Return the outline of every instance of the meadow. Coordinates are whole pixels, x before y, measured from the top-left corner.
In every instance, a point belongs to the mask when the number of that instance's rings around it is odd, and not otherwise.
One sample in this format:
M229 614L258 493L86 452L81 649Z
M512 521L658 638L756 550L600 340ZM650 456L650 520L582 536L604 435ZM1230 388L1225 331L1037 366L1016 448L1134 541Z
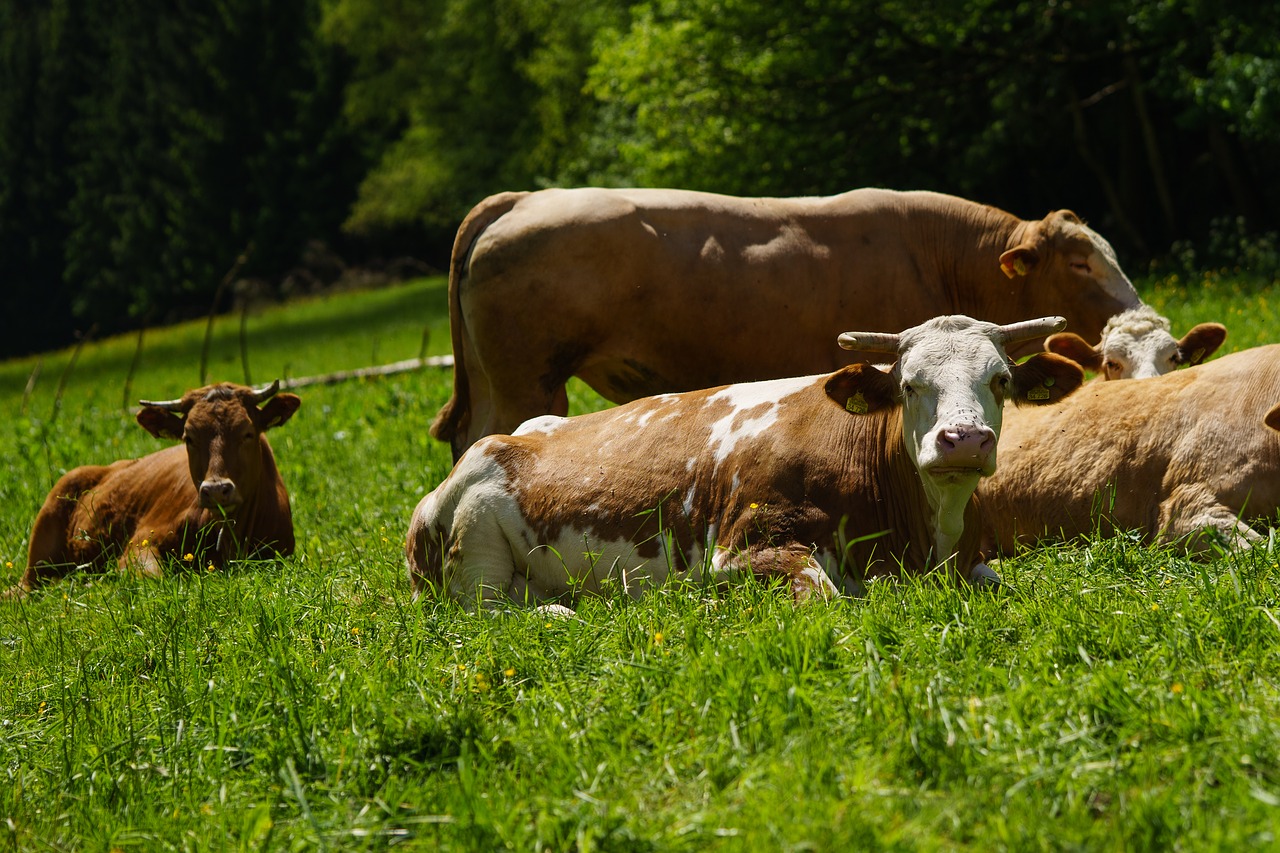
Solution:
M622 596L583 600L574 619L549 619L527 611L480 617L434 599L411 602L403 564L403 537L412 506L449 471L450 453L426 429L451 388L448 370L430 370L302 389L302 410L271 436L292 499L299 547L294 557L210 572L178 566L160 582L115 573L74 577L0 608L0 845L15 850L669 850L1234 849L1280 845L1280 612L1277 553L1263 550L1196 561L1122 537L1045 547L1002 562L1002 593L971 592L931 578L872 584L867 598L795 608L780 591L745 582L722 591L672 585L634 602ZM145 454L161 446L132 420L136 398L170 398L197 384L204 321L147 331L138 361L136 335L0 364L0 585L21 575L30 523L54 480L71 466ZM254 383L412 358L429 328L429 354L449 352L444 280L430 279L383 291L335 295L250 314L245 325L246 360ZM1224 353L1275 340L1277 286L1217 275L1138 283L1145 298L1172 318L1175 333L1209 319L1229 325ZM209 378L245 381L238 317L217 320ZM603 405L586 387L573 386L574 412Z

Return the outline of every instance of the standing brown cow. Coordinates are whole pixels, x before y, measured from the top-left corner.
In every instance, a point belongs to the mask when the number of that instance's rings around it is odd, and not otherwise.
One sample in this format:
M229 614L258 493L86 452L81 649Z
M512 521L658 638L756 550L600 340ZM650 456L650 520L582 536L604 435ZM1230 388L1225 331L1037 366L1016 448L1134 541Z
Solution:
M157 438L181 439L185 444L106 466L82 466L69 471L55 485L34 521L26 570L19 584L6 591L3 596L18 599L37 586L62 577L74 569L102 571L111 559L144 575L159 576L166 559L179 558L203 566L220 566L230 559L265 554L291 555L295 544L288 495L264 432L287 421L301 405L296 394L278 394L279 381L261 390L225 383L188 391L181 399L164 402L143 402L136 420Z
M1073 330L1095 337L1113 314L1142 304L1107 242L1065 209L1027 222L999 209L938 193L861 189L828 198L740 198L681 190L585 188L495 195L476 205L457 233L450 270L450 314L455 362L454 393L432 425L432 436L451 443L455 459L484 434L509 433L530 416L567 413L566 380L575 374L612 402L738 382L832 371L866 354L844 355L831 343L846 323L889 333L952 312L1004 324L1030 316L1063 315ZM1014 356L1040 348L1027 343Z

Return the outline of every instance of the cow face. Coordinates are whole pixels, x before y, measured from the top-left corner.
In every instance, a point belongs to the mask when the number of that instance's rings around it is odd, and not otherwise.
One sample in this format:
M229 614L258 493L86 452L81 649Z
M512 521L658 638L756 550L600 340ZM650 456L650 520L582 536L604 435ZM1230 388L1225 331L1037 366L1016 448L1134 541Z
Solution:
M1060 333L1050 336L1045 342L1046 349L1072 359L1084 367L1099 373L1107 379L1140 379L1163 375L1181 366L1199 364L1218 349L1226 338L1226 327L1216 323L1198 324L1178 341L1171 334L1169 321L1147 306L1117 314L1108 322L1097 347L1091 347L1080 337L1071 333Z
M143 407L137 416L138 422L156 437L181 439L186 447L189 468L201 507L228 514L255 497L262 472L261 436L268 429L286 422L300 406L300 399L294 394L277 394L279 381L261 390L226 383L189 391L179 400L161 403L142 402Z
M995 473L996 449L1005 398L1035 403L1052 402L1072 392L1083 382L1081 367L1055 354L1039 353L1020 365L1010 361L1005 348L1061 328L1066 321L1059 317L1001 326L960 316L939 317L897 335L851 332L840 336L840 344L849 349L897 353L897 360L888 372L866 365L855 365L838 372L827 381L826 392L854 414L900 404L905 450L920 477L932 515L935 560L949 560L964 529L964 512L981 477Z
M840 337L845 348L895 352L898 358L887 372L867 365L855 365L836 374L828 384L828 394L855 413L898 404L902 407L904 439L912 462L923 477L938 480L972 479L995 473L996 447L1005 399L1038 403L1060 399L1080 386L1083 375L1078 365L1056 355L1040 353L1020 365L1010 362L1005 347L1053 328L1061 328L1061 317L1002 327L961 316L940 317L896 335L849 333Z
M1028 222L1012 236L1012 244L999 258L1000 267L1007 277L1017 279L1026 278L1028 287L1039 288L1056 301L1071 305L1078 301L1071 294L1101 291L1105 296L1091 304L1077 304L1070 322L1096 328L1102 326L1106 319L1118 312L1142 304L1136 290L1119 265L1114 250L1107 240L1086 225L1070 210L1050 212L1043 220Z

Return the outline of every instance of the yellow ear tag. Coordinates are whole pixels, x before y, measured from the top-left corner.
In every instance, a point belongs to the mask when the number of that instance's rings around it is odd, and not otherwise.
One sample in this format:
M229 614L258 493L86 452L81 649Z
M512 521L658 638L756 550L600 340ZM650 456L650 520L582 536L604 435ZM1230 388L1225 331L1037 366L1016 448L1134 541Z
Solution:
M1027 268L1021 257L1014 259L1013 266L1016 273L1021 276L1025 276L1027 273Z
M869 410L869 405L862 393L859 392L848 398L845 405L846 410L852 413L861 414L866 414Z
M1028 390L1026 394L1026 399L1033 401L1044 401L1050 399L1051 394L1048 388L1037 386Z

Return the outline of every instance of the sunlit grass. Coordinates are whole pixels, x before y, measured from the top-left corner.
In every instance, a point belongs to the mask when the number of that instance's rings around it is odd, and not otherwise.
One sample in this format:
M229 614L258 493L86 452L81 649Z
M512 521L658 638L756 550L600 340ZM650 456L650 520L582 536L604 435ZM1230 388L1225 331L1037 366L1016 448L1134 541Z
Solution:
M449 471L449 449L427 437L427 425L451 390L448 370L427 370L381 379L302 389L303 409L271 437L293 500L299 547L295 557L216 572L178 571L162 580L78 575L0 613L0 836L12 849L457 849L602 850L807 849L1245 849L1275 846L1280 800L1280 602L1276 556L1260 552L1199 562L1120 538L1040 550L1002 562L1003 594L973 594L930 579L873 584L866 599L795 608L778 591L746 583L721 592L674 586L640 598L585 599L572 620L524 612L479 617L437 600L410 602L401 549L411 507ZM68 353L48 354L25 415L19 409L34 359L0 365L0 446L10 470L0 481L0 563L5 584L20 574L30 522L55 477L68 466L148 453L160 446L123 411L122 391L136 337L86 345L53 420L53 397ZM390 291L332 297L249 318L252 380L326 372L416 356L428 320L433 354L449 351L442 282L437 279ZM1215 281L1182 297L1168 284L1145 290L1180 330L1208 319L1229 324L1228 350L1272 339L1271 290ZM174 396L197 381L203 322L147 333L133 396ZM219 319L213 377L242 380L237 317ZM574 385L574 411L603 405L589 389Z

